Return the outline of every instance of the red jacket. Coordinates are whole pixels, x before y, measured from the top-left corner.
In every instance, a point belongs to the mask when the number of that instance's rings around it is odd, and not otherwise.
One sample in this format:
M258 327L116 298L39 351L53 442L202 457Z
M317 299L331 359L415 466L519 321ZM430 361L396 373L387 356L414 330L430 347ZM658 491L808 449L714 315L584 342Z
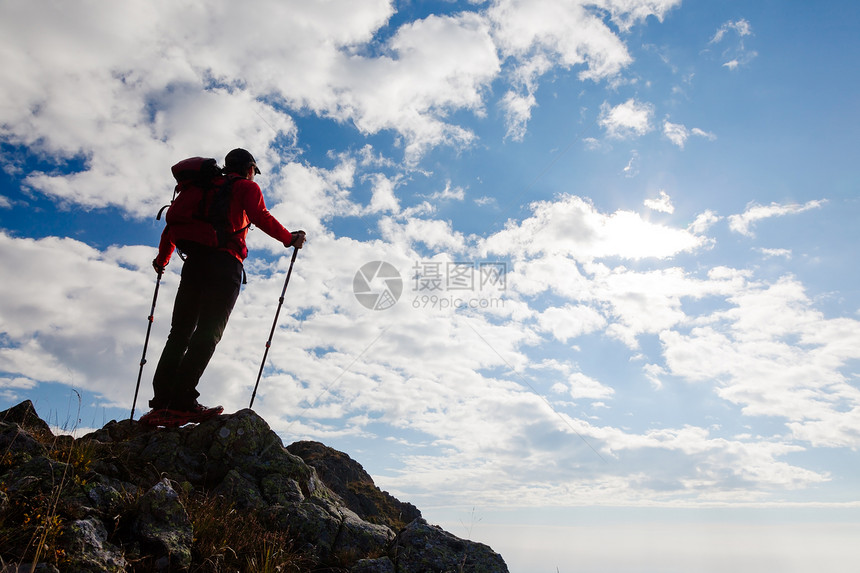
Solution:
M237 178L233 185L230 212L230 219L231 227L236 230L243 229L232 237L227 246L222 249L230 253L240 261L244 260L247 255L245 240L248 230L249 223L255 225L267 234L288 246L293 240L293 235L268 211L260 188L258 184L247 179ZM162 233L156 263L162 266L166 266L175 248L176 234L176 227L170 225L170 220Z

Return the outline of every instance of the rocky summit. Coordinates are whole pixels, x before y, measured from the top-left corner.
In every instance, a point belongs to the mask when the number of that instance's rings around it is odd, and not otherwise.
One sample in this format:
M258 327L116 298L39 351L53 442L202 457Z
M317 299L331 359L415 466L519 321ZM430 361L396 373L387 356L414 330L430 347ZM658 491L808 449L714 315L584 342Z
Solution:
M0 572L127 572L174 571L207 572L506 573L508 569L501 556L486 545L462 539L426 522L417 508L378 489L362 466L344 454L316 442L298 442L287 447L260 416L248 409L177 429L151 428L132 420L112 421L99 430L78 438L56 434L39 418L28 400L0 414Z

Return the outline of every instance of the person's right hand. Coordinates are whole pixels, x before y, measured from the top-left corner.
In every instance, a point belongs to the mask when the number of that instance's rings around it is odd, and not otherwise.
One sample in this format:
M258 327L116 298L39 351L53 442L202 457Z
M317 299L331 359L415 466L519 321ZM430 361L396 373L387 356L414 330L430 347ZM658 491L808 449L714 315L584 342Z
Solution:
M289 246L293 246L297 249L301 249L306 239L306 233L302 230L298 230L292 233L293 239Z

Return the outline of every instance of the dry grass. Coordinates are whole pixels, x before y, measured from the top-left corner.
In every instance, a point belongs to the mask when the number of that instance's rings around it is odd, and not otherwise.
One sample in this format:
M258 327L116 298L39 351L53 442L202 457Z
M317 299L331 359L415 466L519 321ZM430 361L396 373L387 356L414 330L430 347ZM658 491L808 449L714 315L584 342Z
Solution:
M295 550L288 532L268 530L254 512L238 512L225 498L191 493L185 496L183 502L192 524L193 536L192 554L195 565L191 570L201 573L225 571L240 571L248 573L298 573L310 570L311 562Z

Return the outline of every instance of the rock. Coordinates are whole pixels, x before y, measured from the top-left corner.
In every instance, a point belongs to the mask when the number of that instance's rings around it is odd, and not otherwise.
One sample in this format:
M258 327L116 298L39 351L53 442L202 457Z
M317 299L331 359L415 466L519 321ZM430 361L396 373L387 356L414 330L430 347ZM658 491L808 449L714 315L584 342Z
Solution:
M350 569L350 573L396 573L396 570L391 560L387 556L375 559L361 559Z
M375 486L372 479L358 462L354 461L347 455L317 442L309 441L299 441L287 447L288 451L299 456L309 465L315 468L323 482L341 497L346 506L366 521L386 525L395 530L400 530L408 523L421 517L421 513L414 505L400 501Z
M11 497L32 498L51 494L55 487L68 484L74 476L74 471L68 464L54 460L44 455L31 459L13 468L2 477L6 492Z
M144 494L139 503L140 514L134 527L139 536L142 547L153 559L153 569L157 571L168 571L172 569L185 569L191 565L191 547L193 534L190 521L177 493L171 485L169 480L165 478Z
M47 454L47 448L26 432L16 425L0 422L0 451L12 453L20 459L24 458L29 459L36 456L41 456Z
M280 505L292 503L297 503L303 501L305 497L299 484L295 479L286 476L282 474L275 473L264 476L261 480L261 490L264 497L273 505Z
M77 520L68 525L64 534L64 544L66 553L69 557L68 562L64 564L65 571L78 573L89 572L96 573L125 571L128 565L119 548L107 542L107 532L101 521L94 518L83 520Z
M54 436L47 423L39 418L31 401L26 400L0 414L0 422L8 424L16 425L31 435L39 439L43 442L47 442L54 438Z
M148 433L149 429L132 420L123 420L119 422L112 420L103 427L85 436L85 438L92 439L101 443L124 442L140 434Z
M124 508L132 504L135 491L134 486L100 474L94 474L81 487L94 512L98 514L108 516L120 514Z
M328 561L334 557L337 546L338 535L341 527L341 520L315 503L294 503L283 506L272 507L267 520L275 528L281 530L289 530L296 540L299 547L304 551L313 555L314 559L321 561Z
M180 428L153 429L130 420L114 421L77 440L69 436L54 436L27 401L0 414L0 446L4 447L0 472L0 563L3 571L231 571L260 566L266 570L329 571L360 573L430 573L440 571L507 572L503 560L488 547L459 539L425 522L417 509L378 489L361 465L342 453L315 442L300 442L287 448L262 418L249 409ZM34 554L33 542L52 548L42 553L41 563L27 563ZM420 516L404 526L404 518Z
M397 573L445 573L452 571L467 573L507 573L508 569L501 556L486 545L461 539L435 526L429 525L424 519L417 519L399 533L390 554L393 560Z
M252 480L242 475L234 469L230 469L224 478L212 491L213 494L218 495L231 500L237 510L246 510L263 509L268 505Z

